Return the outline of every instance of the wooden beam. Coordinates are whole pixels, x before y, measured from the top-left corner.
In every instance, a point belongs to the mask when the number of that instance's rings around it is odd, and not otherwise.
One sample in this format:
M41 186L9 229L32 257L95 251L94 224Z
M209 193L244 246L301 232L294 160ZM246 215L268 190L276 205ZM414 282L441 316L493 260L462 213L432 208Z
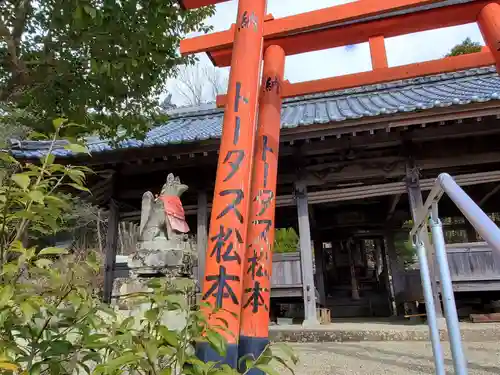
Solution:
M314 255L316 270L316 280L320 301L319 301L322 306L326 306L326 299L325 280L324 273L325 271L323 243L321 237L316 235L313 241L314 247Z
M371 71L352 74L285 85L283 87L283 97L289 98L344 89L387 82L445 73L449 73L473 68L494 65L495 61L493 55L488 51L471 54L449 57L441 59L394 67L381 68ZM217 107L223 107L226 102L226 95L221 95L217 97Z
M386 221L390 221L394 215L395 210L397 206L401 199L402 195L403 194L396 194L398 195L394 195L392 201L391 199L391 204L389 209Z
M484 196L478 204L479 207L483 207L488 200L493 196L500 191L500 185L498 185L494 188Z
M404 163L401 158L392 156L387 157L382 157L371 160L378 162L380 166L370 166L366 160L360 160L349 162L344 162L345 166L338 172L333 172L320 178L314 171L318 166L311 166L311 171L306 168L303 176L309 186L320 186L331 182L340 183L354 181L385 178L390 179L401 177L405 175ZM500 153L492 151L479 153L464 153L460 155L450 155L443 157L436 155L418 155L417 161L419 165L420 170L436 170L457 167L462 167L500 163ZM135 199L139 200L148 187L139 189L135 188L120 191L116 196L120 199ZM295 173L288 172L279 174L277 182L281 185L291 184L295 182L297 178ZM384 169L384 164L389 164L399 161L401 161L389 171ZM191 206L185 206L186 215L193 214ZM284 161L280 159L280 165L284 165ZM323 164L327 168L328 164ZM344 164L339 162L337 165Z
M369 38L369 43L370 51L372 66L372 70L376 70L390 67L389 66L388 63L386 50L385 43L385 38L382 36L377 36Z
M404 265L398 256L395 245L395 232L389 229L387 229L385 233L385 244L383 254L384 277L387 289L390 290L392 311L395 316L403 312L401 296L403 295L405 287L404 273L405 273Z
M365 42L371 37L381 35L387 38L422 31L465 24L474 22L481 9L492 1L471 1L465 4L449 6L438 6L446 1L434 0L363 0L273 20L265 22L264 29L265 47L273 44L281 46L288 55L303 53ZM181 53L185 55L194 53L207 52L216 66L230 66L234 36L234 25L228 30L191 38L181 41ZM431 4L437 4L438 8L399 15L393 15L397 11L419 7Z
M360 251L360 242L353 239L349 239L346 243L348 255L350 272L351 284L351 298L354 300L360 300L360 297L358 283L356 275L355 260L353 253L353 247L356 251Z
M300 246L302 278L305 320L303 326L314 326L318 324L316 313L316 299L313 266L313 255L311 245L311 231L309 217L307 190L306 185L299 181L296 185L296 202L297 206Z

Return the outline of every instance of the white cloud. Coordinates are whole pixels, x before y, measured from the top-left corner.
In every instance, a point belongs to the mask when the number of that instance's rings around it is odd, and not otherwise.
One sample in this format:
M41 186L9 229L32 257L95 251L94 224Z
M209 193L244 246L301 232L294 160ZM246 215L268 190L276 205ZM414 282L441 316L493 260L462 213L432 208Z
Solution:
M292 82L299 82L371 70L371 65L368 42L354 46L342 47L321 51L301 54L287 57L286 64L285 77ZM387 39L386 43L389 65L394 66L441 58L454 46L468 37L475 41L484 43L476 23L462 26L418 33ZM268 12L278 18L351 2L355 0L268 0ZM235 21L237 9L237 0L228 2L217 5L215 14L209 21L216 31L226 30ZM209 59L203 53L199 60L204 64L210 64ZM173 92L173 103L182 104L182 100ZM169 82L168 87L172 90L175 86L174 82Z

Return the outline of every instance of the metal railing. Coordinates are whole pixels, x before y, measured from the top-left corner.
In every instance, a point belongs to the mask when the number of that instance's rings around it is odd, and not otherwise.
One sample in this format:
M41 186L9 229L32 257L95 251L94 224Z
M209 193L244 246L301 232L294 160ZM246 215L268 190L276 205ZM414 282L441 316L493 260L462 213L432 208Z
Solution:
M442 375L446 374L432 289L427 253L422 240L427 225L431 227L432 238L439 275L439 283L441 288L444 311L452 355L455 373L459 375L467 375L467 363L462 346L460 330L451 277L448 263L442 224L439 218L438 203L445 192L491 248L500 254L500 229L465 192L454 180L449 174L443 173L437 179L425 203L417 213L414 227L409 234L417 253L420 265L420 273L426 308L427 317L432 345L436 370L436 375Z

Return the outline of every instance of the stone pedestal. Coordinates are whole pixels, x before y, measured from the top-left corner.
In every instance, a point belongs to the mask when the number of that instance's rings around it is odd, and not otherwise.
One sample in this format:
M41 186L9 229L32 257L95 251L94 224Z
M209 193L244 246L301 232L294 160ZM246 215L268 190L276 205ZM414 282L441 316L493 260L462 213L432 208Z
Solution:
M175 241L171 241L165 238L157 238L153 241L146 241L139 243L137 251L128 257L128 265L132 274L140 276L157 275L164 275L170 277L193 277L193 268L196 263L196 248L191 241L185 241L179 242Z
M196 245L191 241L186 240L181 242L170 241L165 238L157 238L153 241L145 241L138 244L136 252L128 257L129 277L115 279L113 287L113 295L116 306L123 316L142 316L151 306L147 303L140 304L137 298L141 293L146 293L154 291L147 285L156 278L164 283L170 299L175 300L179 305L178 309L171 311L164 311L162 323L173 330L180 330L185 328L188 311L196 302L197 281L194 277L193 268L197 260L195 249Z

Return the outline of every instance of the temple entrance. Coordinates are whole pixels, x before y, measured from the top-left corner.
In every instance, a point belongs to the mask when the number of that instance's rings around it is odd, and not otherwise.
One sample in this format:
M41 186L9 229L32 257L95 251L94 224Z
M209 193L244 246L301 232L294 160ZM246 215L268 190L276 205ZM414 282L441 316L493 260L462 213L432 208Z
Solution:
M386 262L384 262L384 247L383 238L369 235L365 236L351 236L345 239L323 243L324 278L325 292L325 306L330 309L333 318L354 317L385 317L391 315L389 291L386 274Z

